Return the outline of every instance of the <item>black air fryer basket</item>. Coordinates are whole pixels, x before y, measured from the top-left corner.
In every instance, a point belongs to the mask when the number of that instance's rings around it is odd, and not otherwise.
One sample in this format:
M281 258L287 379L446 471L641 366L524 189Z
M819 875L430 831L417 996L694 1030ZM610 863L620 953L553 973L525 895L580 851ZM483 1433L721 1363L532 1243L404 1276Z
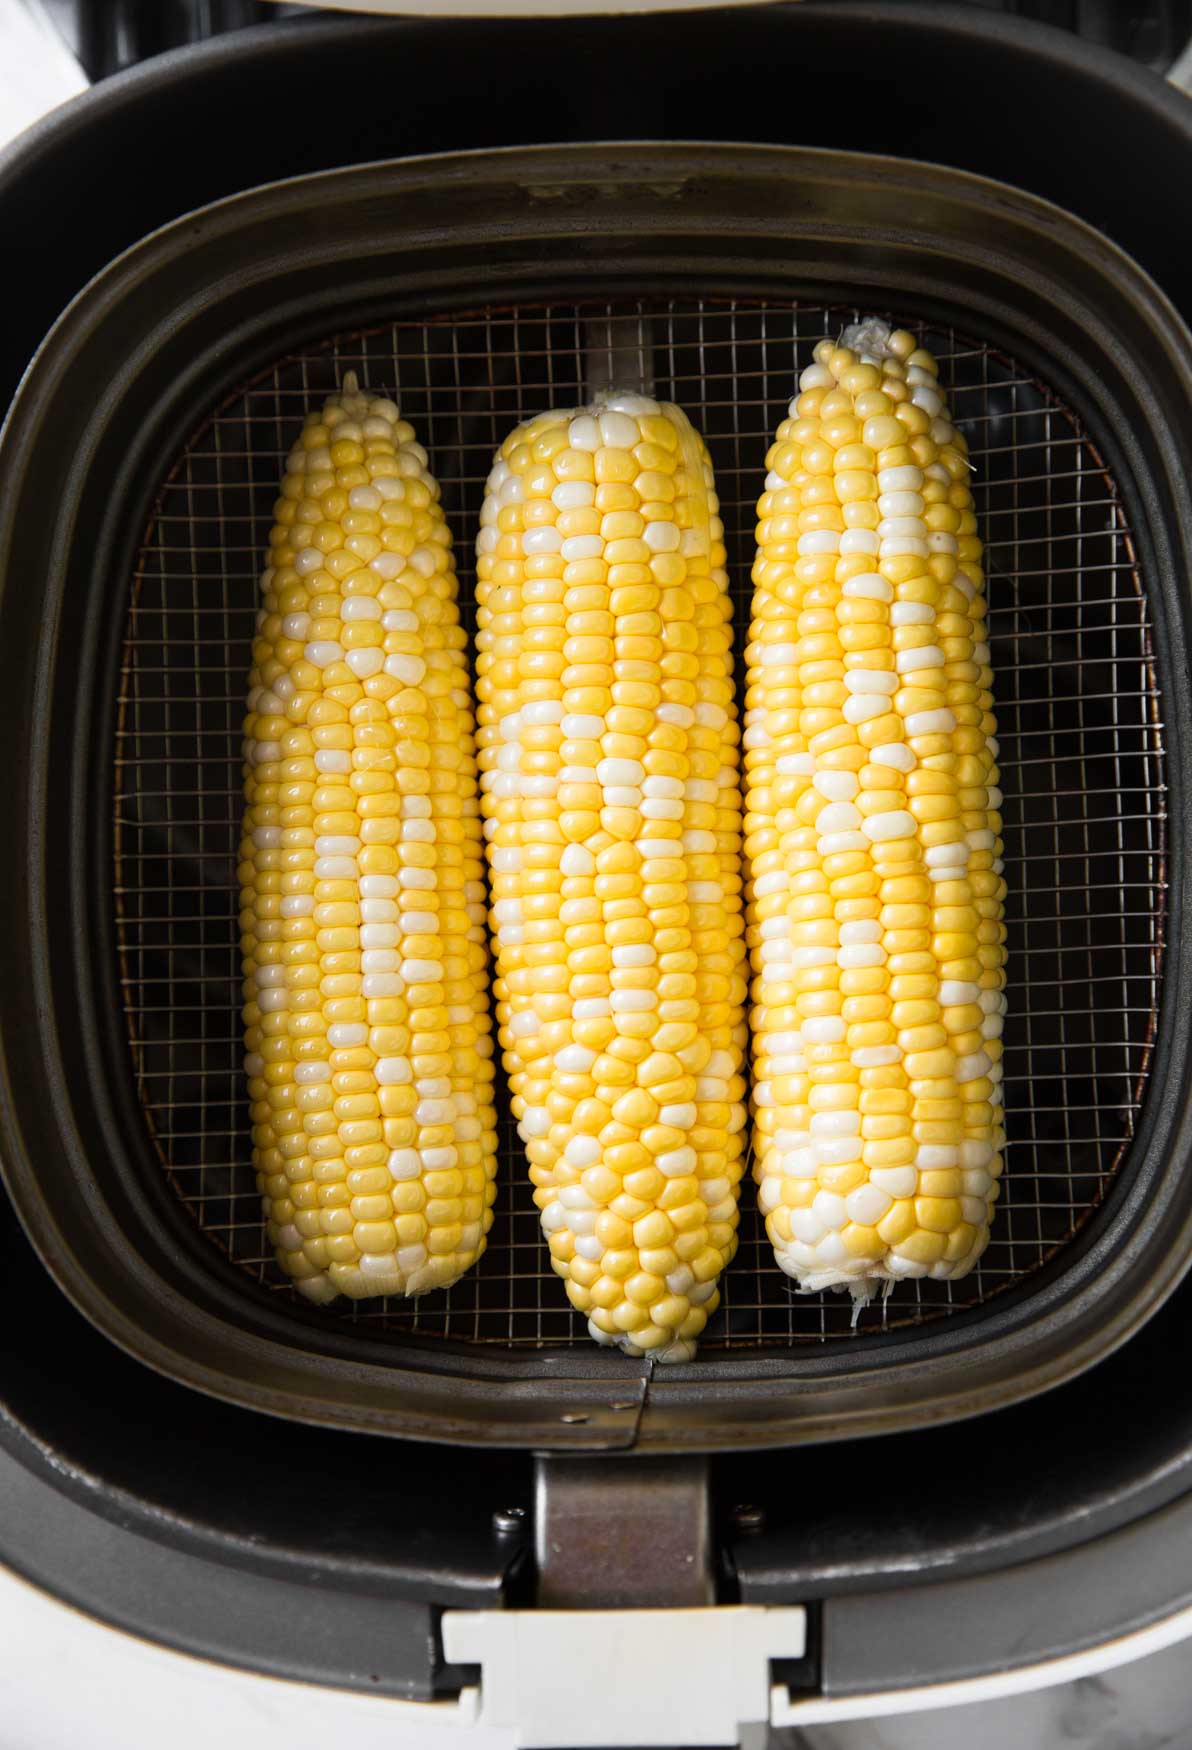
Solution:
M229 1400L304 1420L438 1440L571 1449L736 1449L906 1428L999 1406L1077 1373L1138 1329L1189 1262L1183 796L1190 719L1185 655L1192 517L1183 458L1192 452L1192 356L1186 331L1151 281L1101 236L1042 200L957 172L842 151L621 144L394 161L293 179L206 207L138 244L85 289L47 340L17 398L0 453L0 528L7 581L0 605L0 689L11 726L11 838L0 884L8 1097L3 1148L8 1187L29 1233L62 1286L103 1331L160 1371ZM267 1255L255 1189L240 1061L235 865L241 712L259 574L281 462L305 411L352 370L412 418L441 482L470 610L472 535L491 452L517 420L550 404L574 404L614 356L689 410L714 455L741 628L764 453L814 342L862 313L884 313L925 335L971 448L988 571L1005 802L1011 960L1006 1060L1008 1163L992 1243L974 1276L958 1284L905 1284L859 1319L836 1297L796 1295L774 1264L746 1181L741 1246L696 1363L662 1369L594 1350L549 1271L513 1125L504 1118L497 1217L483 1262L447 1294L314 1310L300 1302Z

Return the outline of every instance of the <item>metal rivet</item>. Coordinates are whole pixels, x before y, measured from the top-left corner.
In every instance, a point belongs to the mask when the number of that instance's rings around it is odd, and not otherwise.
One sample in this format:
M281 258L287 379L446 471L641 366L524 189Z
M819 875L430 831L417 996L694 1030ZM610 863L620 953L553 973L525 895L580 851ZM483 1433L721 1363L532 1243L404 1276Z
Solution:
M761 1507L747 1503L735 1505L732 1511L732 1519L737 1530L744 1532L757 1532L763 1529L765 1524L765 1511Z
M526 1521L526 1509L521 1506L505 1507L494 1512L492 1521L494 1530L500 1535L510 1535L523 1529Z

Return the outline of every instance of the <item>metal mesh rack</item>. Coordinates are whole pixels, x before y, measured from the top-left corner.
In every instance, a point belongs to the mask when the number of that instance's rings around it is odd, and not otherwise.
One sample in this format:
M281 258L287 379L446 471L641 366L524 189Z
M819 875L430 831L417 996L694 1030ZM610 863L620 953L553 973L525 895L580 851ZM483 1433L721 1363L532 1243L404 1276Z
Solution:
M240 728L257 590L282 463L306 410L354 368L368 387L397 395L430 453L454 535L465 618L472 612L472 537L492 452L516 422L548 406L578 403L592 374L592 334L603 333L615 362L652 354L655 392L682 404L705 435L717 470L740 645L747 616L755 504L769 443L813 343L858 314L843 308L709 299L499 308L396 323L288 356L225 402L171 466L144 542L129 597L115 770L115 903L126 1023L144 1108L166 1175L203 1230L239 1269L280 1296L294 1293L267 1251L254 1179L241 1062L235 854L240 812ZM1013 360L951 329L924 333L972 453L977 511L986 548L1003 779L1010 951L1005 1091L1010 1152L992 1241L977 1270L960 1284L906 1282L861 1314L861 1332L945 1317L1016 1282L1054 1253L1095 1208L1129 1147L1144 1092L1160 988L1165 890L1165 786L1161 703L1152 669L1146 596L1117 487L1075 414ZM495 1221L482 1263L453 1288L417 1302L338 1303L326 1313L382 1333L416 1332L525 1348L587 1340L547 1262L514 1128L504 1115ZM741 1242L703 1352L848 1338L852 1311L846 1296L797 1296L773 1262L748 1179L743 1187Z

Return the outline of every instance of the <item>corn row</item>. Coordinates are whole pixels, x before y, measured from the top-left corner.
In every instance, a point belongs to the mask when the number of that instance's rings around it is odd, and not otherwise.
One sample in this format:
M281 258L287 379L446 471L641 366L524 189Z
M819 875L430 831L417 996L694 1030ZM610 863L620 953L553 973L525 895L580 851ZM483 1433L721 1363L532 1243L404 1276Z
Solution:
M506 439L490 476L478 544L479 745L497 968L499 1038L553 1265L596 1340L665 1360L686 1359L719 1298L717 1279L734 1252L743 1130L744 964L737 734L723 537L706 451L679 409L638 396L616 395L584 411L542 414Z
M779 1265L807 1291L845 1284L862 1300L884 1279L963 1276L985 1248L1002 1164L1001 1030L1005 1004L1001 807L983 585L964 440L948 420L933 360L909 334L872 321L818 347L768 457L758 525L745 732L754 1037L755 1165L762 1208Z
M257 630L244 735L245 810L240 857L246 1045L255 1162L271 1241L283 1267L310 1299L417 1293L450 1284L480 1255L491 1220L495 1146L483 875L472 713L448 531L423 449L393 403L358 393L350 379L345 392L308 417L282 484Z

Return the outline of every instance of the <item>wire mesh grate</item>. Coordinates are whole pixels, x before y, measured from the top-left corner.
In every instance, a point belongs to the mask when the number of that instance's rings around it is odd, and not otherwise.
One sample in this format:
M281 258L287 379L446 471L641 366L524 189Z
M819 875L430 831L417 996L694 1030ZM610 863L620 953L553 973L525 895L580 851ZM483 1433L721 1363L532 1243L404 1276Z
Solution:
M815 341L858 315L850 309L724 299L491 309L392 324L291 355L232 397L194 437L163 485L132 583L123 651L115 787L115 894L126 1022L145 1111L167 1176L203 1230L241 1270L283 1297L294 1292L270 1256L261 1223L241 1069L236 864L240 808L240 728L259 580L282 463L308 409L351 369L379 393L396 393L432 457L454 535L466 624L473 608L472 539L492 452L515 423L545 407L584 400L597 333L613 364L651 360L656 394L681 403L704 433L716 467L741 650L747 617L754 514L767 446ZM924 332L975 463L973 485L986 553L1003 778L1010 954L1005 1076L1009 1157L992 1241L978 1268L961 1283L906 1282L861 1314L860 1331L945 1317L1014 1283L1055 1253L1096 1207L1130 1144L1144 1091L1159 996L1165 891L1165 798L1161 704L1151 663L1147 602L1118 489L1075 414L1012 360L952 330ZM417 1332L525 1348L588 1341L549 1268L515 1131L503 1113L496 1216L485 1258L457 1286L415 1302L338 1303L327 1312L379 1334ZM848 1297L796 1294L775 1264L746 1181L738 1256L723 1280L724 1302L703 1340L703 1353L849 1336Z

